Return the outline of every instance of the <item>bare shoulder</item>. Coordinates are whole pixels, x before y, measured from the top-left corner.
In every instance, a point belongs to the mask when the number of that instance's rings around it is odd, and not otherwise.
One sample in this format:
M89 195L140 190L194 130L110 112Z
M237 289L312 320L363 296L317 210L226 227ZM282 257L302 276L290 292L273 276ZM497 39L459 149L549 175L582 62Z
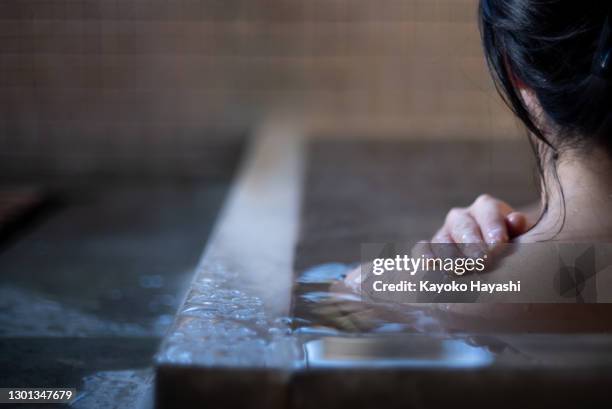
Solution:
M587 244L548 243L523 243L506 246L502 254L497 255L497 261L488 272L484 273L491 281L505 281L510 280L521 283L522 290L531 302L513 302L513 296L495 295L495 298L483 303L445 304L436 306L454 325L466 329L479 330L512 331L608 331L612 330L612 323L609 318L612 313L612 304L608 293L612 292L611 247L607 245L594 247Z

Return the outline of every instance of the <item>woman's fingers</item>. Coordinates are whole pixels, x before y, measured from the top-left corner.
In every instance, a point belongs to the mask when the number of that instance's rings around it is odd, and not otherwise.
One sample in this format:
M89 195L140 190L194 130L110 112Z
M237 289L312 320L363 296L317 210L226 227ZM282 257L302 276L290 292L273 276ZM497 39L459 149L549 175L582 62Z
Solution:
M506 217L514 210L506 203L496 199L488 195L481 195L470 208L470 213L474 218L480 229L482 236L487 244L492 248L509 241L510 236L506 222Z
M527 217L524 213L514 211L506 216L506 223L508 230L509 236L512 238L526 233L529 228Z
M463 257L478 258L483 257L487 254L494 254L513 238L525 233L529 227L526 214L514 211L510 205L489 195L480 195L472 205L466 208L454 208L448 213L444 225L434 236L431 241L430 250L438 257Z
M454 209L449 212L446 223L453 242L458 244L459 249L464 256L476 258L481 257L485 254L487 249L483 240L480 227L475 219L467 209Z
M431 253L433 253L435 257L444 258L450 258L460 257L462 253L457 246L451 235L446 227L443 227L436 233L432 239L430 247Z
M483 239L481 235L481 230L478 224L468 210L456 208L450 211L447 217L445 225L448 229L453 242L456 243L482 243Z

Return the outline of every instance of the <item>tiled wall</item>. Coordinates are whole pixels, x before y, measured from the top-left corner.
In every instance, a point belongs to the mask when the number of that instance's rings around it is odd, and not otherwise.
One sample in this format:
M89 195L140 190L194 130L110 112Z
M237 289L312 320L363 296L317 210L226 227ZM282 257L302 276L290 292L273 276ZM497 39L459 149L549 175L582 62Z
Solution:
M347 134L392 132L413 136L487 136L517 132L513 122L494 95L482 60L475 18L477 0L0 0L0 170L4 173L126 172L147 168L159 173L207 167L204 157L219 158L223 141L234 140L257 122L277 117L297 118L307 127Z

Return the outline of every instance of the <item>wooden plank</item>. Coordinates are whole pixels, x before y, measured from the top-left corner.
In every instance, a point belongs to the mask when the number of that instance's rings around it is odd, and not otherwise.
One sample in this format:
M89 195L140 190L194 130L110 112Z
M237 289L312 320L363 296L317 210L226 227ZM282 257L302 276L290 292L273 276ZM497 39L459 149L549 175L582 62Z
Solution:
M476 408L484 409L493 407L502 409L527 408L607 408L611 399L609 388L612 378L609 371L586 368L559 370L552 365L546 369L534 367L470 369L392 368L380 369L362 368L327 370L314 370L298 374L294 382L290 407L297 409L339 409L346 408L363 409L382 408L395 409L414 408L431 409L447 407ZM581 348L578 341L573 347Z
M297 235L301 187L302 161L301 139L281 130L271 133L262 133L255 139L198 268L190 290L157 357L157 380L156 399L158 408L195 407L204 402L210 407L239 407L262 408L281 407L286 399L287 377L299 354L294 339L287 336L293 265L293 249Z

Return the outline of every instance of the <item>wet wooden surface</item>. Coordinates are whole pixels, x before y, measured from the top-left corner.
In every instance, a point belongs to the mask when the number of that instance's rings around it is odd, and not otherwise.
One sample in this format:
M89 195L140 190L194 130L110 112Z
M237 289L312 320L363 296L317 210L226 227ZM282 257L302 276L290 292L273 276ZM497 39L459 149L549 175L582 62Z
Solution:
M159 408L198 407L205 402L210 407L230 407L271 408L284 406L287 398L287 379L300 354L294 338L288 335L294 247L298 228L303 152L300 139L280 132L256 137L236 180L192 282L191 287L157 356L156 403Z

